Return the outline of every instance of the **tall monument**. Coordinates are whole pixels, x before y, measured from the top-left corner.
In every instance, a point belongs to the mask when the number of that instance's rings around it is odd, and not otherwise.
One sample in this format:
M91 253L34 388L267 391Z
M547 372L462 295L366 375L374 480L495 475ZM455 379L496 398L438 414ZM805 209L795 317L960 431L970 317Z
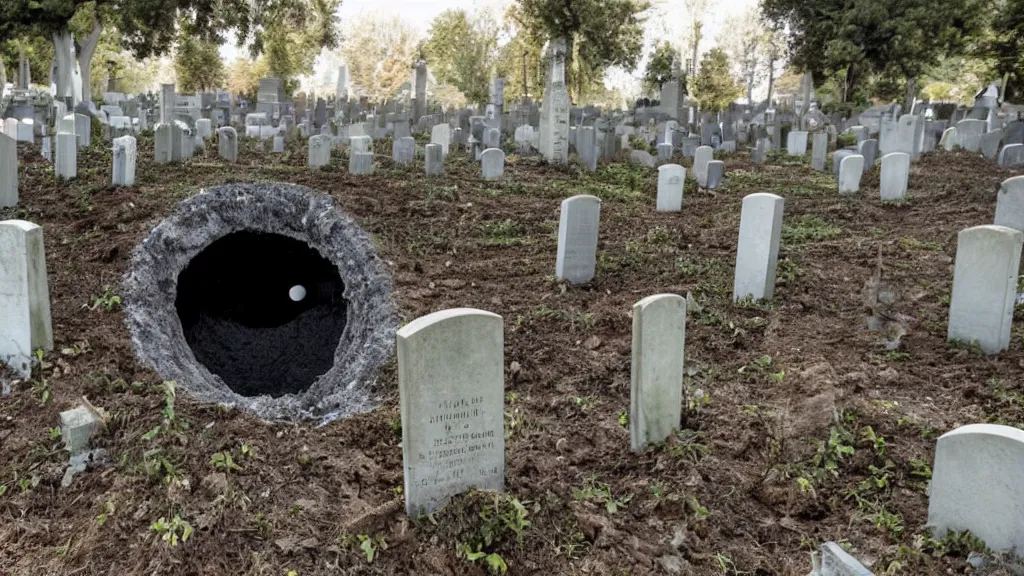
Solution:
M540 151L548 162L554 164L564 164L568 162L569 152L569 96L565 80L566 43L563 38L550 41L545 57L549 62L549 72L541 106L540 133Z

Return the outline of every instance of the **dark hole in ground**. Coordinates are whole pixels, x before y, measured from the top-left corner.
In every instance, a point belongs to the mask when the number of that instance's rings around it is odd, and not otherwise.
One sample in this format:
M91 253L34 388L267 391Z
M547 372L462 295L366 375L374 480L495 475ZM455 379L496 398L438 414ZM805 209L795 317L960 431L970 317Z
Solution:
M333 366L335 352L346 324L347 303L344 298L344 285L335 266L305 243L282 235L240 231L218 239L193 258L179 276L176 306L186 341L200 363L223 380L234 392L247 396L266 394L275 397L303 391Z

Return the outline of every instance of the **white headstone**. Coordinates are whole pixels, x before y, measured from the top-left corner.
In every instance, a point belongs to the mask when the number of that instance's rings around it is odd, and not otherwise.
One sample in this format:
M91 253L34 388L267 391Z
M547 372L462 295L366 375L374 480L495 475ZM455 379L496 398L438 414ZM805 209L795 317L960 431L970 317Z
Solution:
M17 205L19 196L17 144L15 139L0 132L0 207L9 207Z
M451 128L449 124L445 123L434 125L431 131L431 143L441 145L442 156L448 156L452 136L451 133Z
M212 137L212 120L203 118L196 121L196 132L198 137L206 139Z
M713 149L709 146L701 146L696 149L694 157L693 168L693 174L700 187L707 187L707 178L708 164L713 158Z
M902 152L893 152L883 156L881 163L880 180L880 195L882 201L902 201L906 195L908 184L910 165L910 155Z
M91 145L91 116L79 113L74 113L75 129L75 133L77 137L78 147L87 147Z
M236 129L230 126L217 128L218 140L218 153L219 157L230 162L237 162L238 154L238 138Z
M819 171L824 171L826 167L828 147L828 134L823 132L813 133L812 142L812 148L811 169Z
M137 153L137 143L134 137L128 135L113 139L113 162L112 183L116 186L133 186L135 178Z
M981 136L987 131L988 125L986 120L966 119L957 123L956 127L957 145L969 152L976 152L980 151L981 141Z
M496 314L476 309L461 308L440 311L418 318L397 331L397 347L406 511L411 516L432 512L445 504L449 498L469 489L501 491L504 486L504 387L503 319Z
M1023 235L1021 231L1003 226L983 225L962 230L958 235L947 339L969 343L976 342L985 354L995 354L1009 347Z
M949 530L961 532L967 530L983 541L988 548L996 552L1019 551L1024 550L1024 472L1024 430L1008 426L993 424L972 424L959 427L941 436L937 443L929 493L928 526L933 527L935 538L942 539Z
M994 130L985 133L980 137L979 144L981 153L987 158L991 160L996 160L1003 134L1002 130Z
M658 180L657 189L656 210L660 212L676 212L680 211L683 203L686 169L678 164L666 164L658 167Z
M416 145L414 137L409 136L394 139L392 148L393 160L396 164L406 165L412 162L414 158Z
M372 153L372 140L369 136L361 135L350 137L350 154L357 153Z
M997 197L994 224L1011 228L1024 232L1024 175L1007 179L1002 182Z
M57 176L66 179L74 179L77 175L77 139L76 134L58 133L56 137L56 153L55 172Z
M349 159L349 170L350 174L363 175L373 174L374 169L373 154L368 152L360 152L350 150Z
M787 154L793 156L805 156L807 149L808 132L802 131L789 131L787 138Z
M784 199L777 195L766 193L755 193L744 197L742 204L734 282L734 302L751 296L754 300L769 299L773 297L776 278L777 259L780 241L784 206Z
M0 221L0 363L5 364L25 380L31 376L31 364L34 351L40 349L47 351L53 349L53 342L49 296L42 228L32 223L19 220Z
M839 194L853 194L859 191L860 180L864 172L863 167L864 161L864 157L858 154L844 156L840 161L838 181L838 190Z
M632 451L638 451L651 442L661 442L679 428L681 417L684 357L686 308L686 298L673 294L661 294L642 299L633 306L631 387L629 420Z
M27 142L31 143L34 142L34 120L30 118L25 118L20 121L17 126L16 140L20 142Z
M285 137L279 134L273 137L272 144L272 153L283 153L285 150Z
M425 145L425 171L427 175L439 175L444 173L444 151L441 144L433 143Z
M1007 144L1000 152L998 158L998 165L1011 167L1015 166L1024 165L1024 144Z
M950 127L943 131L939 144L947 151L952 151L958 143L957 131L955 127Z
M482 177L486 180L493 180L500 179L504 173L505 156L503 150L496 148L488 148L481 153L481 169Z
M170 124L157 123L154 128L154 150L156 163L161 164L171 163L173 156L173 130Z
M586 195L577 195L563 201L561 205L556 262L556 277L574 284L581 284L589 281L595 276L596 258L601 201L597 197Z
M52 137L48 136L43 136L41 140L41 154L47 161L52 163L53 159L53 148Z

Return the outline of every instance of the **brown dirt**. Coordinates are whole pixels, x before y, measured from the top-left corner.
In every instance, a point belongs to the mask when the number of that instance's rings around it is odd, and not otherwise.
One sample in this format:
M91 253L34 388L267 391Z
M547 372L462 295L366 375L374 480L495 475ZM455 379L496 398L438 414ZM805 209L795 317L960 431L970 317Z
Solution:
M483 182L474 163L455 157L443 179L426 179L421 164L397 169L383 156L373 177L351 177L336 152L331 168L306 170L304 147L293 141L283 157L258 150L246 139L238 165L223 164L212 150L182 166L154 165L151 139L143 139L135 189L109 186L110 151L99 146L80 152L79 179L57 183L35 147L21 145L21 205L0 217L28 219L44 226L57 351L47 355L41 377L0 402L0 574L70 574L485 574L483 563L460 558L458 543L485 543L484 552L500 554L512 574L662 574L672 561L686 574L804 575L809 569L808 552L827 540L841 541L878 573L929 575L968 572L963 545L942 554L922 536L928 507L924 487L937 435L959 425L979 421L1024 425L1024 332L1015 326L1010 350L991 359L944 342L957 231L992 220L997 185L1014 174L968 154L929 153L912 167L909 202L899 206L879 202L877 172L867 177L857 198L838 198L832 178L781 158L757 167L743 155L728 155L726 188L713 193L688 189L682 214L654 213L656 171L623 164L602 165L596 176L510 156L503 183ZM373 412L318 428L310 423L265 422L234 409L198 404L179 394L168 426L161 379L135 359L119 307L87 309L107 285L115 295L132 248L179 202L209 184L276 180L301 184L331 195L372 234L395 279L395 294L405 320L449 307L472 306L500 313L506 321L507 500L472 493L432 518L406 518L401 501L402 468L395 362L381 369L377 384L389 400ZM620 415L629 405L631 305L648 294L690 291L704 308L688 321L686 431L665 444L633 455ZM732 305L730 295L741 198L761 190L785 196L785 232L775 301L764 305ZM577 192L603 197L597 279L575 288L553 281L559 201ZM110 465L80 474L69 489L59 488L66 454L48 430L84 396L111 416L95 444L109 452ZM521 543L509 527L484 540L493 507L506 513L518 502L527 513ZM188 541L171 546L152 529L153 522L177 516L195 529ZM906 332L896 353L884 351L885 334L865 329L871 313ZM894 305L876 305L872 284L897 293ZM210 457L228 452L239 469L217 470ZM362 535L378 549L371 564L359 547ZM148 440L143 436L163 423L165 431Z

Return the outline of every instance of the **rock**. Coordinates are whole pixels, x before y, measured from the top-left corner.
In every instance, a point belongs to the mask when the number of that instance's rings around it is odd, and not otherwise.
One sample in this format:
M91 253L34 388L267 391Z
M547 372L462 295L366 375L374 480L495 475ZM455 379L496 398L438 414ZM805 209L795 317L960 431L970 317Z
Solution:
M878 378L884 382L891 383L897 381L899 377L899 373L894 369L888 366L886 369L878 373Z
M201 480L200 485L203 489L213 494L221 495L228 489L228 482L226 474L220 472L216 472L207 475Z
M591 336L583 343L584 347L590 350L594 350L600 346L602 342L600 338L596 336Z
M688 562L679 556L673 555L666 555L659 558L658 562L667 573L674 576L692 573L691 572L691 568Z
M685 532L684 528L680 526L676 528L675 532L672 539L670 543L673 548L677 550L681 549L685 543Z

